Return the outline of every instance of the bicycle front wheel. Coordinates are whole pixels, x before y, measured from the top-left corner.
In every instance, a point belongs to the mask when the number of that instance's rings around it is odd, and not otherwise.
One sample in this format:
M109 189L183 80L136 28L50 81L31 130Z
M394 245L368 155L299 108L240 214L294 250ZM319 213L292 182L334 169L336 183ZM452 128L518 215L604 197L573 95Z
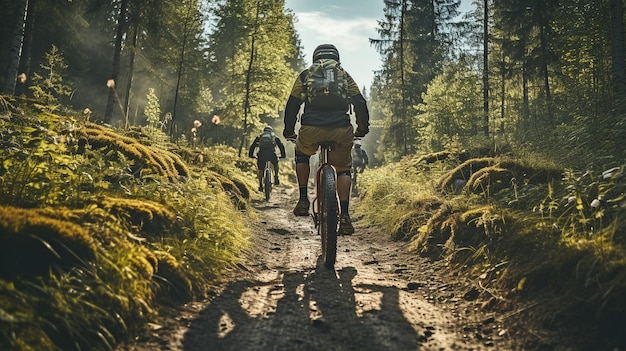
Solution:
M322 170L321 177L322 185L321 193L320 210L319 208L322 246L322 252L325 266L329 269L333 268L336 260L337 242L338 212L338 202L336 192L336 174L330 165L326 165Z
M272 186L272 172L270 167L266 166L264 170L264 174L263 181L265 200L269 202Z

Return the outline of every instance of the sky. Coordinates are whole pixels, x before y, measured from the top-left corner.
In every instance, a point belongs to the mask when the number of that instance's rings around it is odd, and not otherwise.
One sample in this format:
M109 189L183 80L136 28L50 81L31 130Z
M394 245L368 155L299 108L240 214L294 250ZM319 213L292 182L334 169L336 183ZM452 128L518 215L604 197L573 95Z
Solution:
M378 26L377 21L383 19L384 0L285 0L285 6L293 11L296 17L295 29L299 34L304 51L306 63L311 64L310 60L313 51L317 45L327 43L333 44L338 48L342 65L355 81L360 88L366 87L368 92L374 76L374 71L381 69L381 58L379 54L369 42L370 38L380 38L376 30ZM461 10L466 9L472 0L462 0Z
M375 71L381 68L380 54L369 43L369 38L379 38L377 31L376 33L377 21L383 17L384 0L285 0L285 6L293 10L296 17L295 27L300 37L304 51L306 63L310 65L312 53L317 45L327 43L334 44L339 52L342 65L361 89L365 86L369 90Z

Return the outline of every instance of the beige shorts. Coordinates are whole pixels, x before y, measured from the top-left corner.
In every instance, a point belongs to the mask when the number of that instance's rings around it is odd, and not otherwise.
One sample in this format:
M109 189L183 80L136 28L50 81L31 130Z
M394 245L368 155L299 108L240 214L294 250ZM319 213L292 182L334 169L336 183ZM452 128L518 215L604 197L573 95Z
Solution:
M351 168L352 164L351 151L354 139L353 128L350 124L350 126L335 128L324 128L304 125L299 128L296 144L296 151L303 154L310 156L317 152L320 142L327 141L332 141L336 143L336 148L330 152L329 157L330 164L337 167Z

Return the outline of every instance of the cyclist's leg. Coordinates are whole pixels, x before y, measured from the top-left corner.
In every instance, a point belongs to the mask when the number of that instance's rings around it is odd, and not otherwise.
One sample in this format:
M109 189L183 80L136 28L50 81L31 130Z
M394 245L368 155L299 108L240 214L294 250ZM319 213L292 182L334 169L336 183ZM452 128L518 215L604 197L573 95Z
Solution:
M257 176L259 187L259 191L263 191L263 175L266 161L265 156L264 158L260 152L257 156Z
M352 181L349 167L336 167L337 171L337 191L340 201L340 217L339 234L344 235L350 235L354 233L354 230L349 213L349 204L351 187Z
M330 152L329 161L336 169L338 173L338 177L337 188L340 201L349 201L351 182L350 170L352 167L352 160L351 151L354 138L352 126L348 126L334 129L329 133L336 145L335 149Z
M295 208L294 207L293 213L297 216L308 216L309 212L310 202L308 198L308 189L307 189L309 173L309 156L303 154L296 150L296 174L299 187L299 198Z
M352 182L350 168L344 167L336 167L337 173L337 191L340 201L349 201L351 184Z
M274 183L275 185L279 185L279 175L278 177L279 171L279 164L277 155L274 153L271 161L273 166L274 174Z
M296 172L299 188L299 200L293 213L299 216L308 216L309 203L307 189L310 170L310 156L316 152L318 147L318 137L323 134L319 128L308 126L301 126L296 142Z
M302 154L296 153L296 169L298 184L302 187L306 187L308 180L310 171L309 160L309 156Z
M364 169L364 164L359 162L355 162L353 166L353 171L356 173L362 173Z
M332 133L333 139L337 144L335 149L329 155L331 164L334 165L337 171L337 191L340 202L341 214L339 233L343 235L351 235L354 231L349 214L349 206L351 186L352 182L350 170L352 167L352 162L351 151L354 138L352 126L334 129Z

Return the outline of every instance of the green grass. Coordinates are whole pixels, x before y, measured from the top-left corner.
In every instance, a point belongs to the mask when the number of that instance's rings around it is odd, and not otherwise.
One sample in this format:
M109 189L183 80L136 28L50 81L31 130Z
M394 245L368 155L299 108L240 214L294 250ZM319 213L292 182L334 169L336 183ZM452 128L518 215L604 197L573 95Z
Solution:
M626 323L626 303L623 299L626 288L626 176L623 166L600 172L566 170L537 155L525 154L523 158L503 157L471 159L461 163L448 158L408 157L399 162L365 172L359 179L361 192L354 212L368 224L376 226L393 238L409 241L415 254L448 261L450 266L460 270L475 285L509 298L544 299L549 295L552 302L545 316L547 324L550 316L559 315L582 319L597 327L598 334L607 326ZM603 336L607 340L624 338L619 332ZM464 179L463 186L456 189L452 185L455 179Z
M2 256L6 263L0 269L0 350L114 350L118 342L141 333L146 322L155 319L162 305L169 306L203 296L226 269L237 263L248 244L248 233L244 223L255 184L252 161L239 161L233 148L222 147L200 150L192 150L166 142L167 138L135 128L127 131L109 129L66 116L39 113L24 107L26 114L19 114L5 107L0 118L0 131L11 147L0 150L0 210L3 215L0 225L0 240L4 251L24 254Z

